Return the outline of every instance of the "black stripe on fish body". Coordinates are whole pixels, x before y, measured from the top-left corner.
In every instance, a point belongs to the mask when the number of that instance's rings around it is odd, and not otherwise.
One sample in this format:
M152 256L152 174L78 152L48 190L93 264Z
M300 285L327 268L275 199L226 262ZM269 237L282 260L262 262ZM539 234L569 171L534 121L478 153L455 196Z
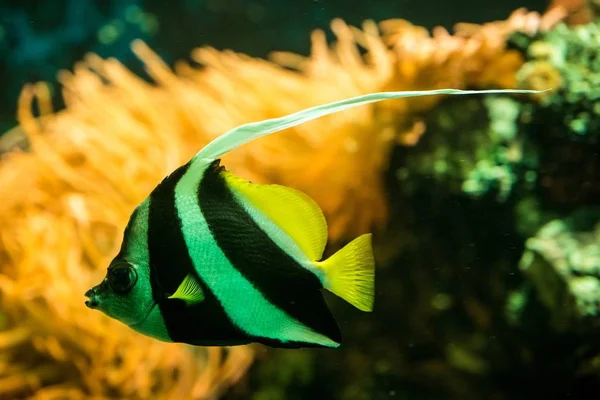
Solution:
M139 208L139 206L134 209L134 210L130 216L129 220L124 230L123 238L120 249L118 253L113 260L117 260L125 258L125 254L129 254L129 249L131 245L131 241L133 237L132 231L134 226L141 223L146 223L146 221L140 221Z
M135 227L138 227L144 224L149 224L148 220L144 221L142 220L139 211L140 209L138 205L134 210L131 215L128 223L124 231L123 239L120 250L116 257L112 260L127 260L127 255L131 253L132 241L137 239L134 235L133 231ZM152 271L150 271L150 281L152 292L153 301L157 303L161 300L161 290L156 279L153 276ZM147 243L145 247L149 247ZM148 254L149 256L149 249Z
M119 253L116 256L111 263L117 260L128 260L127 255L131 253L132 241L136 239L133 232L138 226L150 224L148 220L142 220L143 216L140 216L140 205L133 210L128 223L124 231L123 239ZM162 299L162 291L158 282L153 275L151 269L150 274L150 281L152 292L153 301L157 303ZM148 245L146 242L146 248ZM148 257L149 255L149 249L148 251Z
M202 212L215 241L233 266L262 293L267 300L296 320L317 332L339 343L341 339L341 332L321 293L322 284L315 275L301 266L288 254L273 242L238 202L221 174L222 170L217 159L205 172L198 189L198 196ZM286 345L279 343L277 347L300 347L293 343ZM260 339L262 343L273 345L272 341ZM310 347L303 343L301 347Z
M153 293L164 320L169 335L172 341L198 345L228 345L248 343L250 339L247 335L232 324L219 301L201 279L195 270L187 248L181 228L181 221L176 210L175 199L175 187L183 175L187 172L189 165L187 164L176 170L159 184L150 195L148 230L148 241L150 272ZM168 299L167 297L175 292L188 274L192 274L198 281L205 295L205 299L200 304L188 305L180 299Z

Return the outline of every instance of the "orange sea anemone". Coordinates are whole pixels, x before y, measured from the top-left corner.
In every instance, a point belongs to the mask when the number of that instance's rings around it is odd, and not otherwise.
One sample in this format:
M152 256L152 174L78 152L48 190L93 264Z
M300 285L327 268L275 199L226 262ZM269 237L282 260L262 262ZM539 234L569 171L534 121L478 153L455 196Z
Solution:
M20 119L29 136L31 152L10 154L0 161L0 269L0 331L0 398L67 399L149 399L211 399L241 377L252 361L252 351L247 346L221 350L162 343L140 335L121 324L85 308L83 291L104 276L106 267L116 251L123 227L134 204L144 198L153 183L149 179L180 161L172 146L184 148L183 138L171 138L165 129L153 137L136 137L135 130L124 138L118 136L121 131L103 133L82 122L93 123L82 113L77 115L78 123L73 121L75 105L60 117L48 114L36 121L28 113L35 90L41 97L41 110L48 109L49 103L43 84L36 88L26 87L21 96ZM142 155L154 161L148 164L140 161Z
M597 0L551 0L548 9L551 10L559 9L566 14L564 21L570 25L575 25L586 24L590 22L594 19L594 10L593 3L595 2L597 8L599 4Z

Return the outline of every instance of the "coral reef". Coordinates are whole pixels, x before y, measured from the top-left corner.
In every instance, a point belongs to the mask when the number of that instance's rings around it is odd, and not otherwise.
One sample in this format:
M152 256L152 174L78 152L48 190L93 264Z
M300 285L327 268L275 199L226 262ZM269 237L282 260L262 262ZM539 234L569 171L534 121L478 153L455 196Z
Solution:
M532 190L537 182L537 154L529 145L518 128L518 121L522 107L522 100L518 101L516 97L492 96L483 99L468 99L437 108L427 115L426 123L431 133L424 137L417 152L407 152L405 164L394 172L401 184L403 192L408 195L417 191L424 185L434 185L437 191L448 192L458 194L463 193L475 199L493 194L499 202L507 201L515 189Z
M535 196L539 189L542 193L542 199L558 205L593 204L600 194L600 187L593 182L598 182L600 167L597 155L600 148L598 137L600 118L598 83L598 24L592 24L573 27L560 24L548 32L540 32L533 36L516 33L509 38L511 48L519 48L525 56L525 62L516 74L518 87L554 90L531 99L525 98L488 97L484 100L470 99L451 103L464 108L463 112L452 107L440 108L429 114L426 121L432 133L424 138L420 151L407 153L407 166L395 172L407 191L413 184L422 184L425 175L456 193L460 191L477 196L497 191L498 199L505 201L516 187L521 196Z
M249 121L278 116L312 105L372 91L457 87L516 86L527 54L505 45L510 34L520 30L523 39L551 28L565 15L559 10L543 16L518 9L508 20L482 25L460 24L454 36L439 27L432 34L405 21L365 22L361 30L336 19L331 26L338 40L329 46L322 31L313 32L311 57L276 52L271 62L209 48L197 49L192 57L204 67L197 69L181 61L173 71L140 40L132 46L155 82L144 81L118 61L90 54L72 70L61 74L66 110L53 112L46 85L27 86L22 94L15 137L28 135L27 150L8 153L0 160L1 219L8 222L0 228L0 308L5 318L2 327L3 364L0 394L62 398L104 398L127 397L180 398L182 393L195 398L212 397L239 379L255 355L248 346L221 350L162 344L140 336L115 322L84 310L82 289L101 278L130 212L161 178L194 154L201 146L229 128ZM390 250L380 271L376 314L356 320L344 309L336 309L349 343L343 353L306 352L286 356L281 352L269 352L282 368L258 367L251 378L262 385L255 398L306 398L307 392L317 397L350 399L404 397L477 399L484 390L499 399L511 397L514 382L542 383L536 376L521 372L544 367L515 336L516 328L504 319L507 293L518 290L520 282L515 267L525 247L520 232L533 232L549 218L543 214L519 230L515 208L537 189L541 163L530 145L532 115L547 105L544 99L492 97L484 99L391 101L327 117L250 144L231 153L224 162L232 171L255 181L282 183L306 191L322 206L330 222L330 236L336 243L392 220L377 246ZM36 95L41 116L34 117L30 108ZM316 375L333 385L312 387ZM527 388L525 395L544 394Z
M600 123L598 117L600 113L599 101L600 97L600 24L593 23L570 28L562 23L550 32L540 34L533 38L528 38L519 44L528 47L528 60L517 76L521 87L557 87L558 89L550 95L544 96L541 107L536 107L528 113L531 125L537 125L546 130L545 135L556 137L564 137L570 141L581 141L591 144L597 144L599 140Z
M597 207L589 208L584 207L561 218L550 218L527 242L519 264L524 280L507 298L506 311L507 320L518 333L521 340L520 347L524 355L522 363L530 366L545 364L546 374L556 374L557 380L552 386L553 393L569 393L577 398L592 398L599 389L600 375L600 342L596 334L600 323L598 306L599 302L600 230L600 211ZM568 371L560 372L565 367Z
M520 262L520 268L535 288L541 303L545 305L551 314L551 321L556 331L561 332L577 329L597 329L600 323L600 212L596 210L581 210L563 220L559 219L553 220L544 225L535 236L527 240L526 249Z
M560 24L547 33L541 33L533 37L525 37L518 35L511 39L515 47L526 48L527 61L517 74L520 87L541 87L556 86L557 90L543 97L539 104L524 105L522 112L522 130L527 131L530 139L536 148L545 149L540 154L539 176L544 198L554 204L571 205L595 205L600 195L600 185L595 184L600 178L600 160L597 155L600 150L600 60L600 23L592 23L573 27ZM581 163L584 158L587 162Z

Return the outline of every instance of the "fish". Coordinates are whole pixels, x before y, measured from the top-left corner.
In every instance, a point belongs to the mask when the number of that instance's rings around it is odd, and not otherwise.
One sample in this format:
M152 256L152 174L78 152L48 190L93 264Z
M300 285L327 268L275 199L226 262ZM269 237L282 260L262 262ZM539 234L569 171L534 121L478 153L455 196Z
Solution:
M110 263L104 279L85 293L87 307L98 310L142 334L164 342L176 342L199 346L230 346L258 343L272 347L291 348L315 347L336 348L342 344L341 331L324 297L323 288L361 311L370 312L374 310L375 278L375 263L370 232L359 236L326 259L322 259L328 240L326 219L320 208L307 194L286 186L253 183L227 170L221 163L221 156L253 140L320 117L370 103L393 99L419 96L500 93L539 93L532 90L474 90L438 89L426 91L377 92L311 107L286 116L241 125L215 138L186 163L167 175L133 211L125 228L119 252Z

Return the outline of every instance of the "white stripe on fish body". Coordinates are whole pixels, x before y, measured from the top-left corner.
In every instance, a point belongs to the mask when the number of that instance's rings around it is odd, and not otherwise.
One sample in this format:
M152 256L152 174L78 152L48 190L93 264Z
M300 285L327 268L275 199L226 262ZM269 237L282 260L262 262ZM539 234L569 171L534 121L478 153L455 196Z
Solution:
M197 159L190 166L188 170L178 183L175 190L175 202L178 215L182 223L182 231L194 268L206 285L217 298L234 325L249 335L283 341L292 341L310 343L337 348L339 344L307 327L272 304L232 265L214 240L202 211L197 200L197 189L209 164Z

